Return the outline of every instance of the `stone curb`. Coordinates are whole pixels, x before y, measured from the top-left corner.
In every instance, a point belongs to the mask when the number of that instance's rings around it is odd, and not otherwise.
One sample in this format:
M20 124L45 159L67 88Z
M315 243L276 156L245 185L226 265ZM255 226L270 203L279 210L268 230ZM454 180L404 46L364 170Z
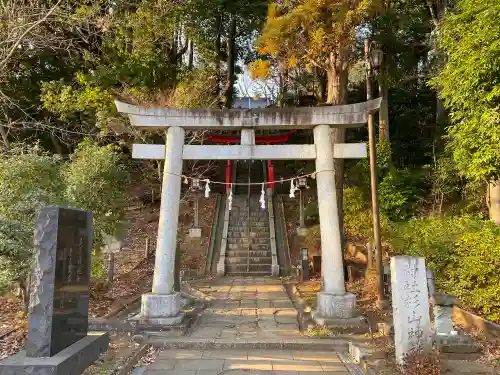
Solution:
M150 347L152 345L146 344L145 344L127 360L125 366L114 375L126 375L130 373L141 358L147 351Z
M313 339L300 341L287 341L243 340L238 341L224 340L183 340L161 339L156 339L149 337L145 340L153 346L164 349L195 349L199 350L220 349L279 349L317 351L347 351L348 347L348 340L333 340L329 339L317 340Z
M469 332L471 327L475 327L481 331L486 335L500 337L500 325L467 311L462 309L457 306L454 306L453 316L454 320L458 317L466 323L465 329Z
M377 371L369 364L368 359L370 358L371 354L367 352L366 348L363 348L351 342L350 341L349 346L348 356L352 361L352 362L356 364L359 370L359 374L370 375L378 375L378 371Z

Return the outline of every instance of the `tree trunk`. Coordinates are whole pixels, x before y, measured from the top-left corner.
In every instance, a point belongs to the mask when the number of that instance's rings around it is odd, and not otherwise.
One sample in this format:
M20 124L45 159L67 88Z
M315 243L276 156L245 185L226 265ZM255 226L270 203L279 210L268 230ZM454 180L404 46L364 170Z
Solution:
M221 39L222 15L218 14L216 18L215 26L216 30L215 49L215 66L216 82L216 86L214 92L216 98L220 98L221 82L221 52L222 48ZM220 102L220 100L217 101Z
M495 181L491 182L488 187L488 206L489 210L490 218L493 221L498 225L500 225L500 178Z
M194 44L193 40L190 40L189 43L189 48L188 65L188 69L191 70L193 69L194 57Z
M236 34L236 18L233 14L231 21L229 33L227 41L227 75L226 79L225 100L225 108L232 108L233 104L234 90L234 86L236 79L235 73L236 55L237 57L235 40Z
M327 90L328 84L327 75L323 72L318 69L316 71L316 75L318 82L319 85L318 90L318 98L321 103L326 103L327 101L328 89Z
M4 143L6 147L6 148L10 148L10 143L8 139L8 135L5 127L0 125L0 134Z
M63 149L59 141L55 136L54 134L50 133L50 138L54 146L55 150L59 155L63 155Z
M379 112L379 142L383 143L386 142L390 142L389 127L389 122L388 99L388 87L385 80L382 76L379 80L379 95L383 97Z
M30 276L29 276L24 280L19 281L20 296L23 302L23 306L25 314L26 313L28 313L29 305L30 282Z
M347 100L348 70L347 71L348 55L347 51L340 53L335 59L331 56L331 63L327 72L328 88L327 103L334 105L346 104ZM337 196L337 200L339 219L339 223L341 238L343 240L344 228L343 191L344 179L344 159L334 159L335 179L335 185ZM332 143L344 143L346 139L346 130L343 128L334 128L332 131ZM341 243L342 249L345 244Z

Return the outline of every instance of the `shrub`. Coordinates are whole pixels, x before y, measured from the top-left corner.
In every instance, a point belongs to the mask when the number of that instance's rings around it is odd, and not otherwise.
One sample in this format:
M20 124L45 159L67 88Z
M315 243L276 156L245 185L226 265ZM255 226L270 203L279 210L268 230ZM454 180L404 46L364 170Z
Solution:
M65 166L63 173L66 184L64 195L65 200L71 206L92 212L94 233L93 240L94 248L97 252L103 246L103 234L114 235L123 230L124 221L125 193L123 188L127 180L127 173L121 164L120 157L113 149L112 145L101 147L89 141L85 141L80 144L75 152L71 157L71 162Z
M62 160L59 156L46 153L38 146L31 147L20 145L12 148L8 153L0 154L0 218L26 226L32 225L40 209L47 205L60 203L63 186L60 173L60 168Z
M500 320L500 227L491 222L485 221L481 228L472 228L462 234L455 244L455 251L453 259L453 267L449 267L446 277L447 289L453 294L457 295L465 306L478 310L493 320Z
M47 205L60 203L61 199L62 184L60 174L61 158L42 151L38 146L28 147L22 145L13 147L8 153L0 154L0 293L17 283L25 289L27 276L30 271L33 251L33 241L34 221L40 209Z
M500 275L498 271L500 267L500 228L491 223L469 215L439 218L413 219L405 223L398 223L392 227L391 242L392 249L395 253L413 256L422 256L426 258L426 263L435 273L437 287L443 291L457 295L464 307L476 309L491 319L500 320Z
M391 170L379 185L380 211L393 221L405 220L415 214L417 203L421 201L425 198L427 186L424 178L421 172L417 172L408 170Z
M120 162L119 156L110 146L102 147L87 141L81 144L71 158L70 162L64 163L60 157L48 154L36 146L16 146L7 153L0 154L0 265L0 290L8 289L16 282L23 286L31 266L33 250L33 236L35 219L43 207L56 204L92 211L94 218L94 231L93 235L94 253L102 247L102 234L116 235L122 226L125 206L124 189L127 175ZM92 267L93 276L103 277L105 273L105 265L94 255Z

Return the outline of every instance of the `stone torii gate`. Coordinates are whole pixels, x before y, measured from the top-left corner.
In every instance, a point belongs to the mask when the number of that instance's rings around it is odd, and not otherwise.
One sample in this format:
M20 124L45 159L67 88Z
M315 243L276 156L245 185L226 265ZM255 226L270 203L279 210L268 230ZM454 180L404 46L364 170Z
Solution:
M356 299L354 294L346 293L344 284L342 240L339 228L339 220L335 187L334 158L363 158L367 156L366 143L344 144L331 144L331 127L359 127L367 123L367 113L380 107L381 98L371 101L349 105L276 109L276 108L245 110L144 108L116 101L118 112L128 115L132 125L139 128L156 130L166 128L166 145L133 144L133 158L165 160L161 197L161 203L152 292L142 296L140 318L158 324L174 324L183 319L180 313L180 294L174 291L174 271L183 160L315 160L322 252L322 274L324 282L318 296L318 313L327 318L347 319L356 315ZM314 144L294 145L255 145L255 133L256 129L313 129ZM185 145L185 130L241 130L241 145Z

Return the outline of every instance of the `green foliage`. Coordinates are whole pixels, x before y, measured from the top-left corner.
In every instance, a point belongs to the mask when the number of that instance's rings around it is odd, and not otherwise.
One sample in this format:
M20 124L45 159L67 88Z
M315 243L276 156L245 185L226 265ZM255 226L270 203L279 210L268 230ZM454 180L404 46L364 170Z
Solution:
M455 12L449 14L439 29L438 38L438 45L447 56L447 61L443 68L431 82L439 90L449 110L452 123L448 130L448 146L452 151L460 171L469 178L476 180L486 180L495 179L500 173L500 114L497 109L500 102L500 45L498 38L500 27L498 20L500 16L500 3L495 0L476 1L472 0L458 0Z
M500 281L500 248L499 244L500 238L500 227L490 222L483 222L480 228L474 228L462 234L455 245L454 263L447 274L448 278L447 289L460 298L461 303L485 314L491 319L500 321L500 295L499 291Z
M124 189L127 179L127 173L122 167L120 158L111 146L101 147L86 140L77 149L69 161L64 163L60 157L48 154L38 147L18 146L12 148L8 153L0 154L0 265L0 291L8 288L15 282L24 281L30 268L32 259L34 223L39 211L45 206L57 204L92 211L94 220L93 242L95 255L101 247L103 234L115 235L122 229L125 205ZM106 274L105 265L94 255L92 263L92 275L101 277Z
M85 141L79 145L76 151L71 157L71 162L65 166L63 174L66 184L64 195L66 201L71 206L93 212L94 238L94 248L98 249L102 246L102 234L115 234L123 229L123 225L125 202L124 187L127 180L127 174L121 163L120 157L113 149L112 145L101 147L89 141Z
M0 154L0 217L27 227L32 224L39 210L45 206L60 203L63 186L60 173L60 167L63 161L59 156L50 154L44 151L38 146L31 147L21 145L12 147L7 153Z
M358 187L349 187L344 189L344 224L348 235L352 238L365 241L372 236L373 230L372 214L369 202L369 196Z
M184 73L181 77L174 91L170 100L170 105L175 108L212 108L217 99L213 96L214 90L217 86L215 71L209 68L200 68Z
M29 227L26 227L16 223L2 219L0 219L0 262L1 266L0 273L0 294L7 291L11 287L13 282L17 281L26 277L31 268L31 263L33 251L33 234Z
M497 321L500 317L500 294L498 290L500 283L500 275L497 271L500 267L500 249L498 245L500 238L500 229L492 223L472 216L465 215L440 218L432 217L424 219L414 219L393 225L390 240L393 251L398 254L425 257L427 265L435 272L437 285L440 290L457 295L464 306L475 309Z
M421 174L415 171L405 170L391 170L379 185L379 195L381 212L394 221L400 220L404 220L415 214L415 209L418 203L424 199L426 186L425 179Z

